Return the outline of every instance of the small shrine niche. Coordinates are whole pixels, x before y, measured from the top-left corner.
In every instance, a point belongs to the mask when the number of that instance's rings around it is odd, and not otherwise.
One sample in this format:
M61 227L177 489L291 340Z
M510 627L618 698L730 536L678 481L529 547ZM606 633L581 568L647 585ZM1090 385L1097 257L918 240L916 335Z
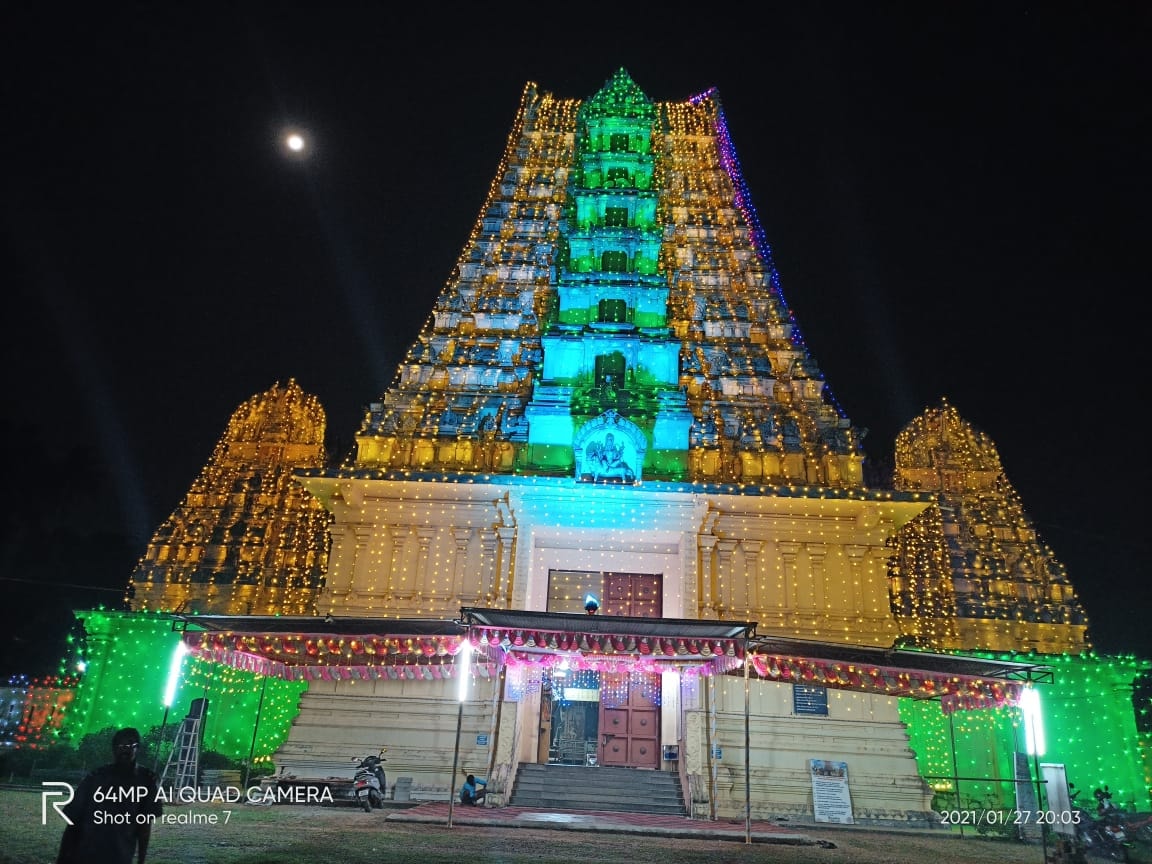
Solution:
M631 485L640 483L647 444L644 433L637 425L622 417L614 410L608 410L582 427L574 440L575 476L579 482L614 483Z

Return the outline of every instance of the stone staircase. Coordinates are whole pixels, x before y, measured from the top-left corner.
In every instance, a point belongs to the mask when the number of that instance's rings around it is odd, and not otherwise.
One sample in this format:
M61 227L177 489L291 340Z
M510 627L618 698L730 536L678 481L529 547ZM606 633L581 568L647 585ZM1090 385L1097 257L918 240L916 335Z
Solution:
M678 775L670 772L613 767L592 767L549 764L520 764L508 804L512 806L540 809L588 810L629 812L685 816L686 812Z

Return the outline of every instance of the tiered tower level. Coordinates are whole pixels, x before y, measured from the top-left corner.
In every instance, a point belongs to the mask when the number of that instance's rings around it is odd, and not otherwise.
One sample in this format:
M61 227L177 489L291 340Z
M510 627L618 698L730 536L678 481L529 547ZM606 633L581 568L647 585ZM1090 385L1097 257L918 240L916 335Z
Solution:
M858 487L863 484L860 436L834 404L782 297L776 270L745 186L715 89L684 102L651 102L622 68L589 101L558 99L528 84L496 178L456 268L382 402L371 405L345 468L360 477L391 476L398 470L559 475L605 482L636 483L642 479Z
M327 569L330 517L319 501L295 482L294 471L324 467L326 416L318 400L292 380L246 400L233 414L210 459L174 512L160 525L129 579L128 598L132 608L212 614L314 614Z

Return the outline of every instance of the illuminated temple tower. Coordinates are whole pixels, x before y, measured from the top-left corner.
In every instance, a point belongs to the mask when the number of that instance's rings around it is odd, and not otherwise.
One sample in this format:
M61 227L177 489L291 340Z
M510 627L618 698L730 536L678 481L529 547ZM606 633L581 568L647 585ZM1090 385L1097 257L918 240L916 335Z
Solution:
M294 482L294 471L324 466L325 414L317 399L292 380L246 400L233 414L211 458L175 511L160 525L130 578L128 593L132 608L196 613L268 615L287 614L314 614L327 563L329 517L319 502Z
M857 433L834 405L783 300L768 247L748 198L715 91L683 103L652 103L621 69L590 101L562 100L528 86L497 177L454 273L383 401L374 405L359 433L349 472L412 470L459 471L622 481L658 480L860 488L862 459ZM628 471L602 477L590 452L608 436L604 423L623 428Z
M837 408L787 309L713 90L682 103L653 103L622 70L587 102L559 99L528 85L495 182L450 281L382 400L371 405L350 458L337 470L303 480L336 514L326 611L404 617L456 613L461 603L580 612L587 589L600 593L604 572L660 575L633 581L632 604L643 582L650 607L605 607L605 612L754 620L794 635L890 645L897 633L887 600L885 540L925 504L864 491L858 433Z
M955 408L944 401L937 408L929 408L904 428L896 440L895 489L933 492L938 503L921 514L900 533L891 569L893 608L904 634L912 643L935 650L1033 651L1053 655L1080 653L1088 648L1088 623L1065 569L1049 546L1041 541L1016 492L1008 480L992 440L963 420Z
M734 818L748 810L756 816L813 816L811 759L848 763L857 821L928 822L933 792L921 776L954 770L938 737L913 753L900 704L932 696L930 727L947 711L1013 706L1022 686L991 677L1031 668L986 659L965 661L897 649L1069 652L1088 648L1085 619L1063 569L1036 535L1002 470L994 446L946 405L911 422L897 442L895 491L865 487L860 433L838 408L788 309L714 89L681 102L654 102L621 69L591 99L563 99L527 84L498 170L463 251L388 390L368 407L352 451L338 467L323 463L323 412L291 382L244 403L188 498L158 532L132 579L138 608L195 610L233 617L199 622L213 632L188 637L196 660L306 684L295 720L272 759L286 773L323 777L352 754L388 745L390 774L412 776L416 793L443 800L459 782L448 767L455 756L492 779L490 802L504 800L521 766L559 761L677 772L692 815ZM457 714L460 669L468 670L468 709Z
M412 622L456 619L462 608L487 610L491 642L509 645L505 708L498 717L469 711L461 757L507 788L519 764L552 761L573 740L603 766L682 770L690 789L721 813L739 812L743 801L733 770L709 755L742 740L742 680L721 674L738 649L747 625L792 640L888 647L902 635L890 602L886 569L894 533L930 505L931 495L865 489L859 434L835 404L786 304L714 90L682 102L652 102L621 69L590 100L562 99L527 85L500 166L464 251L388 391L366 411L352 454L336 469L299 472L302 484L334 514L327 584L320 611L338 622L385 618L374 635L261 641L263 657L290 659L303 653L367 665L350 680L325 674L311 681L292 732L274 761L290 773L342 757L332 742L359 741L380 710L390 713L388 744L393 771L414 775L416 787L448 795L453 779L436 766L451 758L455 709L443 643L414 636ZM860 814L902 820L927 811L930 799L892 700L875 692L838 693L816 717L798 717L793 686L756 681L753 739L762 742L751 756L757 813L810 811L807 756L850 759L859 782ZM630 636L554 632L582 624L588 594L600 601L604 626L627 617ZM585 712L557 700L566 663L594 699ZM494 679L477 673L475 700L488 705ZM411 655L407 679L382 674ZM833 746L825 725L854 730ZM492 735L492 750L470 744Z

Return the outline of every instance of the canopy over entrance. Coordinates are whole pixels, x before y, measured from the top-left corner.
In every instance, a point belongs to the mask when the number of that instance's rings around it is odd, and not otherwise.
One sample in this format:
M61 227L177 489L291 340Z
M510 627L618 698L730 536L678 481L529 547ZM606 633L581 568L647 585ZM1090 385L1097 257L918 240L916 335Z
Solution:
M654 672L669 668L694 668L707 675L743 672L745 664L761 678L796 685L850 690L917 699L939 699L945 713L1017 704L1025 683L1051 681L1051 667L976 657L938 654L909 649L846 645L755 635L756 623L745 622L594 615L465 607L457 620L313 617L301 616L174 616L191 654L207 660L290 680L438 679L455 677L455 656L466 641L477 649L470 665L476 674L493 675L498 663L552 665L563 660L578 668L614 671L636 667Z
M760 677L791 684L873 692L891 696L920 699L938 699L946 715L958 710L972 710L1018 704L1025 683L1051 683L1052 671L1049 666L1031 663L1004 661L983 657L931 653L917 650L823 643L774 637L760 637L751 640L749 647L751 666Z

